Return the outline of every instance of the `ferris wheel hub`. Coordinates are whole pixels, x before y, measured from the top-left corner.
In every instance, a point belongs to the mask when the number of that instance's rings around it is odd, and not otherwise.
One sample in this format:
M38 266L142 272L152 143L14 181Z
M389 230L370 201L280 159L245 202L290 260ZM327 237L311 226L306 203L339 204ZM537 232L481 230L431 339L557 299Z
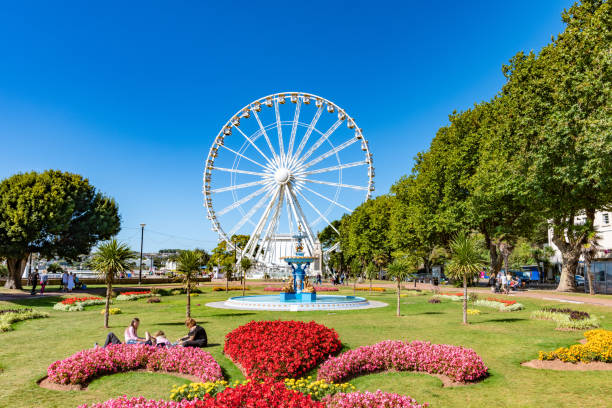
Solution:
M291 175L290 171L286 168L281 168L277 169L274 175L275 181L279 184L286 184L290 179Z

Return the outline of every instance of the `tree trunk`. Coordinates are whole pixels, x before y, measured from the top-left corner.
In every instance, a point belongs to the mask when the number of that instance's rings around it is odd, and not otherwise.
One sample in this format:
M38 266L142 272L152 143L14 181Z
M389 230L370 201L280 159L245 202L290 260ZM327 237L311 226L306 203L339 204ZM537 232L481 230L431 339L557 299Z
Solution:
M372 279L368 280L370 281L370 294L372 294Z
M191 299L190 280L189 276L187 276L186 281L187 286L186 290L187 296L186 313L186 317L189 318L190 318L191 306Z
M579 262L580 252L580 248L572 248L569 244L561 251L562 257L562 269L559 284L556 290L563 292L571 292L576 290L575 277Z
M242 294L243 298L245 296L246 284L246 271L243 267L242 282Z
M226 294L229 290L229 267L228 270L226 272Z
M109 328L109 324L110 306L112 294L112 282L107 282L106 295L105 307L104 326L105 328Z
M400 297L401 286L401 282L398 276L397 281L397 307L396 314L399 318L401 315L400 303L401 295Z
M587 271L586 275L587 275L589 291L590 296L595 294L594 283L594 276L592 272L591 261L587 261L589 262L586 262Z
M22 289L22 282L21 278L25 269L27 261L29 254L24 256L21 258L7 258L6 263L7 263L8 273L6 282L4 287L8 289Z
M489 277L497 278L497 276L501 269L503 259L500 255L496 244L492 242L490 238L486 237L486 244L489 250L490 259L489 272Z
M463 302L463 324L466 325L468 324L467 317L467 278L465 275L463 278L463 287L464 291Z

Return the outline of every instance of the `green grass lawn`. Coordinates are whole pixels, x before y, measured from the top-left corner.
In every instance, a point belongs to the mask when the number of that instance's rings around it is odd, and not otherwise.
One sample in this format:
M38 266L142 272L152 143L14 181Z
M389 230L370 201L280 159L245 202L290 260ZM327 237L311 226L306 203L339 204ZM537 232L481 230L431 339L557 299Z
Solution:
M461 325L461 303L445 301L440 304L427 304L428 296L410 296L402 298L402 317L395 317L395 297L393 292L370 295L364 291L360 295L389 303L385 308L330 313L326 312L258 312L215 309L206 307L204 303L226 299L225 292L211 292L209 286L205 293L192 298L192 316L207 329L211 345L208 349L221 365L228 380L243 379L241 373L222 353L224 335L236 327L252 320L277 319L314 320L337 330L345 347L352 348L388 339L424 340L471 347L482 357L489 368L490 376L479 384L445 389L437 378L419 373L383 373L355 378L351 382L361 390L383 390L412 396L420 402L429 402L432 407L597 407L612 406L612 372L569 372L545 371L520 367L521 362L536 358L539 350L548 350L573 344L582 337L581 332L555 332L553 322L528 320L531 311L554 302L519 298L527 310L506 313L480 307L481 316L469 316L471 324L466 328ZM89 306L82 312L59 312L51 309L57 298L47 297L20 301L22 305L48 311L52 317L16 323L13 331L0 334L0 407L75 407L79 404L97 402L122 395L167 399L172 385L188 382L170 375L141 373L123 373L96 379L85 392L52 391L38 387L37 381L45 375L48 364L104 341L107 331L103 326L102 306ZM111 329L121 338L124 328L135 315L141 319L141 333L161 329L173 340L184 335L185 296L162 297L162 304L147 304L145 298L134 302L115 302L114 306L122 309L123 314L111 316ZM598 316L606 329L612 329L612 309L581 304L568 307L587 311ZM8 302L0 302L0 308L8 306ZM348 287L341 292L352 294Z

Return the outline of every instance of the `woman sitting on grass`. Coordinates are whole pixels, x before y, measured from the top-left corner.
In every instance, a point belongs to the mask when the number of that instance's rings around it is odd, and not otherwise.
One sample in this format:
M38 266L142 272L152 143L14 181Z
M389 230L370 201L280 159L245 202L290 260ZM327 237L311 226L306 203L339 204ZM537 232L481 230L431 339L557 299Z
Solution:
M139 318L135 317L131 322L129 326L125 329L124 334L125 344L137 344L142 343L152 345L150 333L146 332L146 338L138 337L137 332L140 322Z
M188 335L178 340L178 345L186 347L207 347L207 335L205 330L201 326L197 325L195 320L192 318L186 318L185 324L189 330Z

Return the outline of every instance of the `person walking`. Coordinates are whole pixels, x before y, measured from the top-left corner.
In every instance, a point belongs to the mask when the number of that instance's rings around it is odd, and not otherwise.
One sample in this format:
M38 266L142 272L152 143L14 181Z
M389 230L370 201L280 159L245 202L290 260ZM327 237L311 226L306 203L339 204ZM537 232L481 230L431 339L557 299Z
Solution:
M68 279L68 273L65 271L64 271L61 278L61 290L62 292L66 292L67 291Z
M48 282L48 278L47 271L45 270L40 277L40 283L41 287L40 292L41 295L44 295L44 291L47 283Z
M32 284L31 295L35 295L36 293L36 289L39 279L39 275L37 270L35 270L31 277L32 279Z
M507 276L505 272L504 272L502 273L501 274L501 292L506 293L507 293L507 289L508 281Z
M75 285L74 276L72 272L70 272L68 276L67 282L67 286L68 292L72 292L72 289L73 291Z

